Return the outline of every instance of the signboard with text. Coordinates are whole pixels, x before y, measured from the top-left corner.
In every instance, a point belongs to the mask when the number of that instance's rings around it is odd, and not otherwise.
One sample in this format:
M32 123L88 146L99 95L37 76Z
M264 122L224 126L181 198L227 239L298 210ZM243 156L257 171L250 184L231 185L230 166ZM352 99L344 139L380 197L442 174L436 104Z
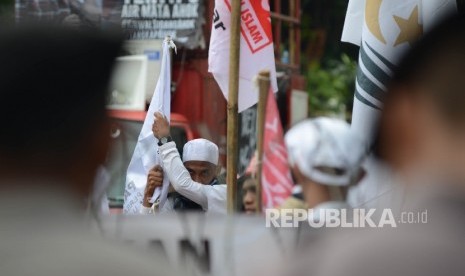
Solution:
M189 46L195 44L196 40L200 39L201 33L201 26L203 22L203 2L198 0L124 0L121 13L121 25L127 33L129 39L162 39L167 36L171 36L176 42Z
M205 48L202 27L205 22L204 1L198 0L71 0L67 1L59 0L38 0L34 1L22 0L16 0L16 22L32 21L66 25L79 28L83 27L87 28L92 27L100 29L121 29L125 32L127 39L136 40L154 40L163 39L170 35L178 46L184 46L190 49L198 47Z

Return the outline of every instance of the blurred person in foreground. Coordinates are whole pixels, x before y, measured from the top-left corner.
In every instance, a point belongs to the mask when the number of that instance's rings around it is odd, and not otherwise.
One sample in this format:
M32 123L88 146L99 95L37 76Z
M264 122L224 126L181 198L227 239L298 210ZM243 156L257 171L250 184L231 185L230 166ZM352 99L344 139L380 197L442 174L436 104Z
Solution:
M364 174L361 164L366 155L366 148L362 140L351 131L349 125L344 121L337 119L321 117L304 121L291 128L285 135L285 143L288 150L288 157L292 175L296 182L297 187L301 186L303 198L299 198L296 192L279 208L284 209L313 209L313 219L318 220L325 219L319 215L324 215L324 210L335 209L351 209L345 201L348 187L355 185L361 180Z
M0 72L1 80L0 98L0 257L0 275L38 275L167 275L171 274L158 259L134 253L130 248L114 245L89 232L89 222L84 219L84 211L90 196L97 169L105 160L109 143L109 123L106 117L105 106L106 91L114 60L120 50L120 40L109 36L104 36L95 31L88 33L53 27L22 27L0 31Z
M210 200L208 204L208 209L201 207L207 205L195 203L198 202L203 202L204 199L198 196L194 191L195 185L189 187L180 185L178 181L174 182L174 185L170 184L167 200L162 208L160 209L157 201L154 205L150 201L156 187L161 187L163 184L163 168L159 164L150 170L147 179L147 184L144 191L143 206L141 210L141 214L155 214L156 212L187 211L199 211L222 212L224 200ZM217 179L218 165L217 167L219 154L218 148L215 144L205 139L194 139L186 143L183 148L183 164L191 176L192 180L205 185L213 186L219 184ZM213 205L219 203L218 207ZM224 188L219 187L220 191ZM183 195L190 195L187 197Z
M218 147L212 142L202 138L192 140L185 144L183 151L183 161L181 159L175 143L171 138L169 123L165 117L160 113L156 111L154 123L152 127L153 134L159 141L159 154L161 162L163 162L164 173L167 174L171 184L178 193L201 206L204 211L217 213L226 214L226 184L217 184L216 176L219 170L218 162L219 158Z
M392 81L385 103L385 107L381 121L377 147L379 154L397 173L403 180L408 192L406 202L410 205L408 211L415 214L427 212L426 220L415 215L416 220L409 223L402 223L402 217L396 219L396 226L343 232L333 236L329 236L313 246L313 250L296 266L295 273L286 272L286 275L306 275L311 271L313 275L345 275L349 276L378 275L465 275L465 263L462 258L465 254L465 94L465 17L461 15L450 18L439 24L417 42L402 59Z

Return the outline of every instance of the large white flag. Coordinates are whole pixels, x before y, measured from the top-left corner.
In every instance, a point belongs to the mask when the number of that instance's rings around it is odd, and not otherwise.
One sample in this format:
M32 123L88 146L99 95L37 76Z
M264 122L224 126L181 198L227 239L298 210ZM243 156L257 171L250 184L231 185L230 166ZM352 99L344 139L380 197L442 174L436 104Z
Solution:
M411 45L417 39L439 19L456 10L456 0L350 0L345 21L342 37L342 41L349 42L360 46L359 63L356 82L356 87L352 119L352 128L359 133L368 138L373 134L375 122L379 116L382 105L383 94L386 93L386 86L401 56Z
M170 122L171 83L171 57L169 49L176 47L170 38L164 40L163 45L160 74L143 126L141 131L130 163L127 171L123 211L129 214L138 214L142 205L143 196L149 170L160 163L158 159L158 142L152 132L152 126L154 122L154 113L158 111L165 115ZM162 189L157 188L151 200L160 200L160 207L162 207L166 199L169 183L167 176L165 176Z
M258 89L254 83L254 79L261 70L269 70L271 77L271 86L274 92L278 90L276 78L276 70L275 65L270 12L268 0L241 0L241 24L240 67L238 105L239 113L258 102ZM231 9L230 0L215 0L215 10L214 10L209 52L209 72L211 72L221 89L226 99L228 99L229 67L230 43L230 29Z
M437 20L450 13L456 11L456 0L350 0L345 21L342 37L342 41L349 42L360 46L360 50L352 119L352 130L358 133L361 137L372 138L375 130L375 125L382 109L382 99L387 90L386 88L402 54L411 47L412 43L432 27ZM392 186L392 180L388 171L373 159L369 158L364 165L370 169L370 174L349 191L348 198L354 206L382 206L386 204L392 207L398 207L400 196Z

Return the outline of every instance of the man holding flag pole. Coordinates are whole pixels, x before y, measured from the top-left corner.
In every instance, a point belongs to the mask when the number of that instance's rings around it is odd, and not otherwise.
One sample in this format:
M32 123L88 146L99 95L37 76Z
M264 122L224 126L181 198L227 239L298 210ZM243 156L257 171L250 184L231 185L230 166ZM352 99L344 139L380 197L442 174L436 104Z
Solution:
M198 139L190 141L184 146L183 158L184 164L178 160L179 154L170 137L169 130L171 94L171 66L170 49L177 48L168 36L163 43L163 51L160 75L132 158L127 173L124 207L124 212L128 214L144 214L155 213L155 210L162 212L177 210L213 210L221 213L225 213L226 191L226 185L216 185L216 179L218 163L218 147L211 142L204 139ZM175 191L169 191L170 181ZM196 178L197 173L202 177ZM153 114L157 114L156 121Z
M219 156L218 147L212 142L202 138L189 141L184 145L182 162L176 146L175 142L170 139L170 130L169 123L166 117L159 112L154 112L155 119L152 127L152 131L155 138L159 140L158 147L160 162L169 181L174 189L180 194L190 200L199 205L203 211L226 214L226 185L217 183L216 176L219 168L218 164Z

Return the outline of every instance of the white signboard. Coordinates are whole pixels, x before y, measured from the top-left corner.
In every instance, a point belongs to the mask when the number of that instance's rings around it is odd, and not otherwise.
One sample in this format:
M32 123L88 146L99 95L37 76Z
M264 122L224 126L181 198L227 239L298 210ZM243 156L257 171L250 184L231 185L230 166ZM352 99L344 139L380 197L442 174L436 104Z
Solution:
M125 41L124 48L127 51L132 55L145 55L147 58L146 76L147 74L145 89L145 100L148 104L152 98L155 88L158 77L160 73L161 63L162 46L163 40L159 39L157 40L131 40Z
M293 89L291 93L290 114L290 124L291 126L307 118L308 116L308 107L309 103L308 92L304 91Z
M111 109L136 110L145 111L145 96L147 72L147 56L126 56L117 58L111 80L109 86L109 98L107 107Z

